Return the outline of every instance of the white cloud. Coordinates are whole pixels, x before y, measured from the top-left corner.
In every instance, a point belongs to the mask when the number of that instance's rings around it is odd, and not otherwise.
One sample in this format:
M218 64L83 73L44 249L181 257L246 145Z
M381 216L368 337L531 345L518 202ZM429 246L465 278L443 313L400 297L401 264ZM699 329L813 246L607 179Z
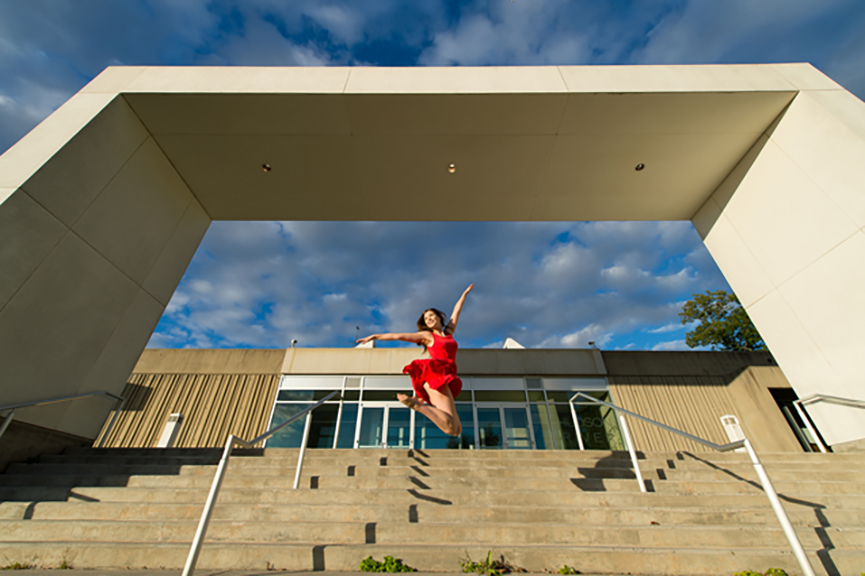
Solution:
M684 339L681 340L677 340L661 342L654 345L651 349L653 351L686 351L693 350L687 346Z

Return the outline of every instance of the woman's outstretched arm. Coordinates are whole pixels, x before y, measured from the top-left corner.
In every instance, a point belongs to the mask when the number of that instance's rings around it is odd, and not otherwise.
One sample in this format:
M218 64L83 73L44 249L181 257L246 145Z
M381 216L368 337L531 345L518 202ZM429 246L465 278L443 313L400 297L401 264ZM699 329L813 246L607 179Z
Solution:
M471 283L458 300L449 319L448 323L444 331L448 334L453 334L456 328L462 308L465 302L467 296L474 286Z
M423 344L428 346L432 345L432 337L430 333L425 331L420 331L415 333L393 333L375 334L356 340L357 343L362 344L373 340L392 341L396 340L410 342L418 344Z

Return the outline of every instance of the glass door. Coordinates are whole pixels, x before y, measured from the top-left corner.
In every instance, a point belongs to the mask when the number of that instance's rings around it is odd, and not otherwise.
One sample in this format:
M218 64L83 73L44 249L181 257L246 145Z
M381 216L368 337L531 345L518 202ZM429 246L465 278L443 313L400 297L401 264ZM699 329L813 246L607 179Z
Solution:
M534 449L535 445L531 421L527 405L516 405L512 404L500 405L478 404L476 408L476 413L479 447L483 449Z
M360 402L358 418L356 427L355 448L411 448L413 444L412 431L412 423L413 415L412 411L400 403L392 402Z

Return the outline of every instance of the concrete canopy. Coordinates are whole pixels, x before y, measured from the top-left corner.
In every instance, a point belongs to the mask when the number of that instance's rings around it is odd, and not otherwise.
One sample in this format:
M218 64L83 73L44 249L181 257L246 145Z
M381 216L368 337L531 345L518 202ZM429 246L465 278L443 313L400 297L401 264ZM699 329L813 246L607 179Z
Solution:
M808 64L650 67L408 68L160 68L160 67L110 67L0 158L0 404L108 388L120 392L211 220L692 220L801 397L814 392L863 398L862 365L845 339L865 319L865 309L853 307L851 317L841 318L836 311L811 310L827 276L853 287L865 271L865 202L857 172L865 134L863 104ZM35 424L92 437L100 424L99 407L57 407L32 418ZM814 410L831 443L865 438L865 426L837 426L839 409L827 405ZM856 266L834 265L832 258L856 258ZM835 295L844 301L856 301L851 292ZM825 311L839 316L835 324L825 319Z

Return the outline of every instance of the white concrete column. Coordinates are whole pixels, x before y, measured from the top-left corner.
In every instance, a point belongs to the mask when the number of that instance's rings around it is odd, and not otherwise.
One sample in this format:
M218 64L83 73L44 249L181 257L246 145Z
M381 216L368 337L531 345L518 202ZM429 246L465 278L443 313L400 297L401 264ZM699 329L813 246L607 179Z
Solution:
M105 389L119 394L208 226L211 220L123 98L105 94L78 94L0 158L0 405ZM15 417L38 425L88 437L95 437L111 404L107 401L87 400L20 412Z
M695 227L764 338L800 398L817 393L865 400L865 197L865 104L818 72L813 78L799 83L805 87L692 219ZM807 407L828 443L835 445L865 439L865 412L823 403Z

